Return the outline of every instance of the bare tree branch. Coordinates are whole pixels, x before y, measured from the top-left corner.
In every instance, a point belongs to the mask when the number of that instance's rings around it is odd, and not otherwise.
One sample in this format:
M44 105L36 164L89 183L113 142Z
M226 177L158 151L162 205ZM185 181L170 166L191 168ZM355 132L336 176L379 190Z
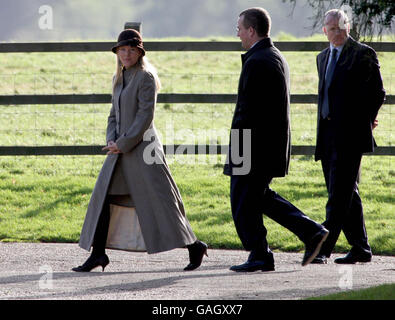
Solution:
M313 22L311 28L313 33L320 30L323 24L323 18L326 11L336 8L340 9L343 6L350 9L352 26L351 35L358 40L361 37L370 40L376 35L380 38L385 31L393 32L395 25L395 1L391 0L311 0L307 0L308 5L312 7L315 13L311 18ZM293 11L298 0L283 0L283 2L289 2L293 4Z

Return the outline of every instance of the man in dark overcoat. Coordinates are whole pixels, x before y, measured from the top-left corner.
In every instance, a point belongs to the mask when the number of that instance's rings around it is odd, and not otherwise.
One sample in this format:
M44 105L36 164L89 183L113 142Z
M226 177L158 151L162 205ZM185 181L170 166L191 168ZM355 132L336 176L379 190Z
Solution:
M231 267L232 271L244 272L260 270L265 271L274 270L274 259L266 238L267 231L263 223L263 213L293 232L305 243L306 249L302 264L307 266L319 251L321 245L329 232L319 224L310 219L297 208L271 189L269 185L274 177L284 177L288 172L291 150L289 111L290 100L289 85L289 71L287 63L279 51L273 44L269 36L270 28L270 17L267 11L261 8L250 8L240 14L237 27L243 48L249 50L242 57L242 69L239 82L237 102L232 121L228 156L223 173L231 176L230 194L232 214L237 232L245 249L250 252L247 262Z
M317 56L317 66L319 78L318 101L317 140L315 159L321 161L328 194L328 199L326 207L326 219L323 225L331 232L322 246L320 253L313 262L318 263L326 263L334 248L340 233L342 229L352 249L345 257L335 259L336 263L343 263L367 262L371 261L372 253L368 240L363 215L363 208L358 189L358 179L362 153L374 151L375 143L372 133L373 128L377 125L376 117L385 97L378 59L374 50L368 46L360 43L349 36L350 26L347 15L342 10L334 9L325 13L323 30L331 44Z

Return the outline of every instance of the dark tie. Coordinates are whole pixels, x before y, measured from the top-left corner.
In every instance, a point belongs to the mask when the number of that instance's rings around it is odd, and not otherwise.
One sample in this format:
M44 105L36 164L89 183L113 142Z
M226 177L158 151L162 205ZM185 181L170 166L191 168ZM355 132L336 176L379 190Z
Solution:
M327 68L326 74L324 82L324 92L322 108L321 113L322 118L325 119L329 116L329 104L328 93L328 89L332 80L333 74L335 69L337 57L337 49L333 48L335 49L332 49L331 61Z

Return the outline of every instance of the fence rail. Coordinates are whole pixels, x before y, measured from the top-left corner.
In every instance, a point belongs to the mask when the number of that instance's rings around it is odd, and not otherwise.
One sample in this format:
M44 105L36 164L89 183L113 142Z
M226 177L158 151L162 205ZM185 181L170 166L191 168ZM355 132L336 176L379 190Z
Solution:
M108 41L106 42L47 42L43 43L39 42L25 43L0 43L0 53L23 52L110 52L110 49L117 43ZM143 43L147 51L243 51L240 41L161 41L147 41ZM274 41L274 45L281 51L321 51L328 46L328 42L322 41L308 41L304 42L290 41ZM371 46L374 50L382 52L395 52L395 42L366 42L367 45Z
M0 43L0 53L37 52L109 52L115 42L70 42ZM0 105L60 104L103 104L111 102L111 94L59 94L57 95L0 95ZM75 146L0 146L0 156L56 155L94 155L105 154L101 150L102 146L94 145L77 145ZM235 41L147 41L143 44L148 51L242 51L241 42ZM180 94L170 93L158 95L158 103L236 103L237 94ZM182 155L188 150L194 149L196 154L208 154L212 153L223 154L226 150L226 146L220 145L194 145L170 146L164 145L166 154L178 154L178 149ZM282 51L320 51L328 46L328 42L320 41L313 42L279 41L273 44ZM312 104L317 103L317 94L291 94L291 103L306 104ZM382 52L395 52L395 42L367 42L367 44L377 51ZM292 146L292 155L310 155L314 154L315 147L310 145ZM390 146L376 148L374 153L368 155L395 155L395 147ZM385 104L395 104L395 95L388 95Z
M59 94L57 95L0 95L0 105L52 104L102 104L111 102L111 94ZM235 103L237 98L237 94L179 94L171 93L167 94L158 94L158 103ZM290 103L305 104L313 104L317 103L318 96L314 94L292 94ZM387 95L384 104L395 104L395 95Z
M102 151L103 145L81 145L79 146L0 146L0 156L38 156L71 155L105 155L106 151ZM190 154L191 150L195 155L201 154L202 155L206 154L207 155L211 154L216 155L226 154L228 147L227 145L164 145L163 147L166 155L185 155ZM291 155L314 155L316 147L307 145L293 145L291 151ZM395 156L395 148L391 147L376 147L374 153L369 153L366 155L379 156Z

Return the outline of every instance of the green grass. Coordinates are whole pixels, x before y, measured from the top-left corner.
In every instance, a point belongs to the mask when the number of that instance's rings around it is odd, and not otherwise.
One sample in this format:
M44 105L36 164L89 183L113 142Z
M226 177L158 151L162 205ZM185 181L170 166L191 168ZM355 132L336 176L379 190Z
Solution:
M77 242L88 202L104 156L43 156L39 157L0 157L0 241L26 241ZM0 54L0 94L110 93L115 57L110 53L18 53ZM0 106L0 144L4 146L85 145L104 144L106 123L110 104L92 105L40 105ZM215 157L203 162L204 157L178 156L175 161L169 157L170 167L183 197L189 218L196 234L215 248L242 248L232 221L229 203L229 178L222 174L223 157ZM147 56L157 68L163 84L162 92L197 93L236 93L240 67L240 52L148 52ZM200 143L227 144L234 104L158 104L154 120L164 144L191 144ZM394 186L395 182L395 157L373 157L364 157L360 190L363 201L369 240L375 254L395 254ZM310 157L292 157L290 174L285 178L275 180L272 185L273 189L302 209L310 217L320 222L325 220L326 191L320 165ZM291 69L292 93L316 93L317 81L315 66L315 53L284 52ZM293 105L291 107L292 139L294 145L315 145L316 105ZM290 232L269 219L265 219L269 243L274 250L301 251L304 245ZM380 146L394 146L395 108L391 105L384 105L379 114L379 126L375 131L376 140ZM388 94L394 94L395 82L391 79L395 72L394 53L379 53L385 86ZM342 234L334 250L344 252L350 248ZM309 40L324 40L317 35Z
M347 291L329 295L325 296L316 297L307 299L308 300L395 300L395 284L386 284L364 289Z
M23 158L3 157L0 161L0 241L10 241L77 242L90 196L104 156L91 156L70 157L52 156L50 157L27 157ZM221 161L216 164L196 160L195 164L185 162L194 160L193 156L177 156L176 160L169 157L171 171L180 189L185 205L188 217L197 236L208 243L214 248L242 248L232 221L229 200L229 177L223 175ZM364 203L366 224L370 243L375 254L395 255L395 221L393 217L393 188L395 174L387 169L394 165L394 159L390 157L364 157L360 190ZM313 161L312 157L294 157L291 163L291 173L285 178L275 179L271 187L300 208L313 219L322 222L325 216L326 191L319 163ZM272 249L284 251L303 251L303 243L293 234L268 218L264 218L268 231L268 240ZM342 234L335 248L337 252L347 251L350 247Z

